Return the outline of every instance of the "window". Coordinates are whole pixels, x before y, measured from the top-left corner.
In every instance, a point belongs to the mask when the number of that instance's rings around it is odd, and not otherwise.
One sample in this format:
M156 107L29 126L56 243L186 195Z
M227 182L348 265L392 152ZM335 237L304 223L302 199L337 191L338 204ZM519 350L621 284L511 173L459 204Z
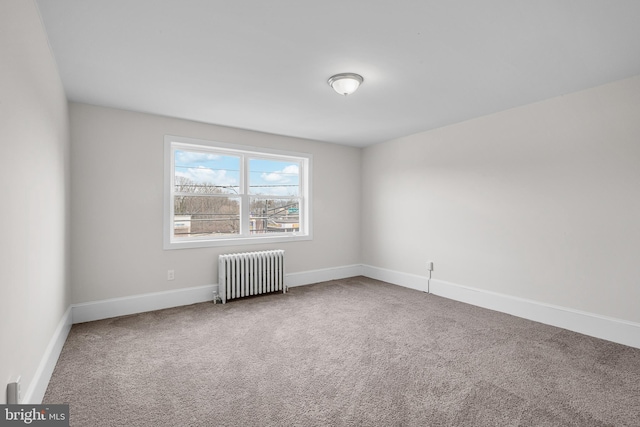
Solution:
M302 240L311 240L310 191L310 180L311 156L307 154L280 151L171 136L165 136L165 182L164 249L171 249Z

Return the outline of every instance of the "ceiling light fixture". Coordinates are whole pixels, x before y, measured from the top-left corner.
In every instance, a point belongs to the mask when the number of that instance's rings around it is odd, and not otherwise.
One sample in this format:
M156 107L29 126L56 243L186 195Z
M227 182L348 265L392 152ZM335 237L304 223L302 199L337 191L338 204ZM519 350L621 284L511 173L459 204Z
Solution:
M351 94L357 90L360 85L363 81L363 77L357 74L353 73L340 73L342 74L337 74L329 78L328 83L337 93L345 96Z

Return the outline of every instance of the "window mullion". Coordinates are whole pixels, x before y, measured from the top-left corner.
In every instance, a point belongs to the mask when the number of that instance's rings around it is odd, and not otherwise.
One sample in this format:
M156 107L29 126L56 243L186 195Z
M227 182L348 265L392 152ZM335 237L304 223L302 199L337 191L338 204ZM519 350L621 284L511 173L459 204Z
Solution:
M259 147L251 147L165 135L164 248L171 249L271 242L311 240L310 211L310 181L309 176L311 156L307 154L282 151ZM250 167L255 170L252 178ZM252 235L252 223L256 233Z
M250 208L249 187L249 159L247 155L242 155L240 182L241 196L241 207L240 211L241 217L241 235L246 237L250 235Z

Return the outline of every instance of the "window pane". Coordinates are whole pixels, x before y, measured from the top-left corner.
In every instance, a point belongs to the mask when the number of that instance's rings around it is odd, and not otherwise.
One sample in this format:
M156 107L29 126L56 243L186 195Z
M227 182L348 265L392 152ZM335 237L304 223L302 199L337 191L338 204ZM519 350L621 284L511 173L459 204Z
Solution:
M240 198L236 197L204 196L175 196L174 213L174 238L184 238L235 234L240 234Z
M281 161L258 159L249 159L249 194L254 195L285 196L298 196L300 182L299 178L300 166L299 162L289 161Z
M251 234L279 233L286 232L298 232L300 227L299 222L300 201L296 199L265 199L251 198L250 230Z
M262 241L276 242L312 240L312 226L308 213L308 206L312 198L310 176L312 158L309 154L244 146L227 143L164 135L164 192L165 212L163 224L163 248L170 249L225 246L231 242L235 245L258 244Z
M240 157L203 152L176 150L174 160L175 164L174 191L198 194L222 194L227 193L240 194Z

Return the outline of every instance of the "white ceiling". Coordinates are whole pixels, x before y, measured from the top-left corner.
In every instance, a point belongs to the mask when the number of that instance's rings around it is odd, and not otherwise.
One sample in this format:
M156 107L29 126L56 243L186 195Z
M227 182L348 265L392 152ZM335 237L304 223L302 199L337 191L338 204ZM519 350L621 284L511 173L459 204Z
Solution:
M640 0L329 0L319 1L287 0L37 0L68 98L74 101L152 113L253 130L358 146L364 146L457 122L640 74ZM330 75L344 72L360 73L366 81L352 96L340 97L326 84Z

